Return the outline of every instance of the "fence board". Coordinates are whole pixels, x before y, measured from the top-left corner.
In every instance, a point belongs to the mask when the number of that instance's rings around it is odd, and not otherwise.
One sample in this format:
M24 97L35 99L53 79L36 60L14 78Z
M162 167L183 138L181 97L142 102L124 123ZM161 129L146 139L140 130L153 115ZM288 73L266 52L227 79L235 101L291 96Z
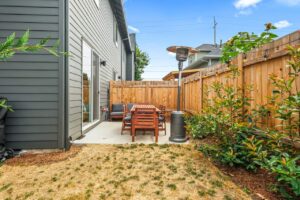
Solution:
M110 81L110 109L113 104L121 103L126 104L130 103L143 104L151 104L157 106L162 105L166 106L167 110L170 111L176 110L177 88L177 82L173 81Z

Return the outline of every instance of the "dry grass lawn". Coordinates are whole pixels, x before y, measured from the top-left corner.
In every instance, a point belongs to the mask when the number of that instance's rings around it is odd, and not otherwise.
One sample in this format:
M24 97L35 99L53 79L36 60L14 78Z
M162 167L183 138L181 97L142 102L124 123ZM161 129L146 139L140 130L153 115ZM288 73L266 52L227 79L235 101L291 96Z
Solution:
M107 145L88 145L83 147L78 151L75 147L76 154L63 158L56 162L52 159L41 162L35 162L34 159L22 158L14 159L0 167L0 199L55 199L77 200L86 199L92 199L141 200L146 199L153 200L168 199L172 200L179 199L185 200L190 199L222 199L226 200L235 199L239 200L246 199L250 199L250 197L234 184L196 150L190 145ZM61 155L55 155L61 158Z

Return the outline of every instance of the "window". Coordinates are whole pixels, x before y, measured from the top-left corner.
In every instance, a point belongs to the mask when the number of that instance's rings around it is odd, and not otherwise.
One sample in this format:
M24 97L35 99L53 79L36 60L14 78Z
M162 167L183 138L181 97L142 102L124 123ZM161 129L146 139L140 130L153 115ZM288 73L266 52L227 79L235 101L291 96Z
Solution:
M98 120L99 120L100 116L100 97L99 90L100 86L99 77L99 68L100 60L98 55L92 51L92 49L87 43L83 41L82 46L82 78L83 76L82 85L82 96L83 118L83 126L85 126L89 124Z
M113 80L116 81L117 81L118 77L117 76L117 72L115 71L113 71Z
M100 6L100 0L94 0L94 1L99 9Z
M114 16L114 21L113 25L114 23L113 27L114 25L113 29L114 33L113 34L114 43L115 43L117 47L118 45L118 33L119 35L118 31L119 33L118 28L118 24L116 19Z

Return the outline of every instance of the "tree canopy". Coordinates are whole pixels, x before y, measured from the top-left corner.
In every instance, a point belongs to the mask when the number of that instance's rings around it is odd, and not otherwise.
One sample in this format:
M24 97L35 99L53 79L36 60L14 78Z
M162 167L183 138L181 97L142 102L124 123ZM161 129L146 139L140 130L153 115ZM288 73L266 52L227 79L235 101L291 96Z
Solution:
M142 75L144 72L145 67L150 64L149 63L150 59L147 53L142 51L137 45L136 49L136 53L135 70L135 80L140 81L142 80Z

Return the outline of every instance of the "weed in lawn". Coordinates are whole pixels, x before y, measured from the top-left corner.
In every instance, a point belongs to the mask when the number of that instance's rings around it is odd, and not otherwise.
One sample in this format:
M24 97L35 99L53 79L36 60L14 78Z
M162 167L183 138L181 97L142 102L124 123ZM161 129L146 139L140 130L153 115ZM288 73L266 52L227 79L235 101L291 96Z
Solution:
M110 159L109 155L108 157L107 155L104 160L104 162L108 162Z
M24 194L24 198L22 199L27 199L35 194L34 193L32 190L31 192L27 192Z
M222 188L223 187L223 183L221 181L217 180L212 180L214 181L210 181L211 185L216 188Z
M48 191L46 192L51 193L55 191L52 189L48 189Z
M159 146L160 149L164 149L169 148L169 145L168 144L164 144Z
M80 171L80 168L78 167L76 168L75 169L76 172Z
M0 188L0 192L7 190L8 188L12 186L12 183L8 183L4 185Z
M227 195L224 195L223 199L226 200L232 200L234 199L230 196L226 194Z
M85 199L90 199L93 192L91 189L87 189L85 192Z
M250 194L251 194L251 192L247 187L243 187L242 189L245 193Z
M198 194L200 197L204 197L206 194L206 192L202 190L200 190L199 189Z
M213 197L214 195L215 197L216 191L213 189L209 189L207 192L208 195Z
M176 190L177 188L176 184L167 184L167 187L171 189L172 190Z
M185 181L187 179L184 177L180 177L176 179L179 181Z
M11 186L8 190L7 188L7 193L11 195L13 191L13 188Z
M146 181L141 184L141 188L143 188L149 184L149 181Z
M164 184L165 183L161 180L162 181L159 181L157 185L159 186L163 186Z
M94 187L96 185L94 183L90 183L89 182L88 187Z
M51 178L52 182L54 182L58 181L58 178L55 176Z
M105 200L106 199L106 195L102 193L101 195L100 193L99 200Z

